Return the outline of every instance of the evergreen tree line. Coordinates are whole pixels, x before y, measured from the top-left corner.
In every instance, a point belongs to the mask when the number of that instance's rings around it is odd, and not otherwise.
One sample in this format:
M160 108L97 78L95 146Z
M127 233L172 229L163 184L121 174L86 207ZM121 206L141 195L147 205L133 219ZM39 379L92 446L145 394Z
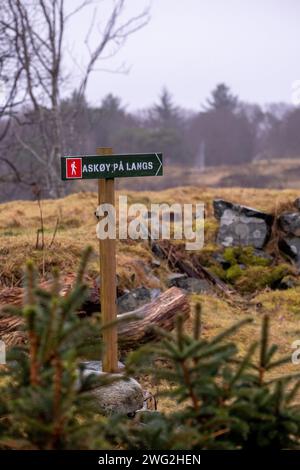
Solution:
M74 92L70 98L62 100L60 104L60 137L64 154L93 154L97 146L112 146L115 152L131 153L163 151L165 163L178 166L193 166L199 168L220 165L235 165L247 163L259 159L284 158L293 158L300 156L300 109L280 103L263 107L256 104L243 103L231 91L227 85L221 83L212 91L211 95L198 110L188 111L177 106L167 89L163 89L157 103L148 109L138 112L129 112L118 97L110 94L105 97L99 106L89 104L81 93ZM38 120L31 108L22 109L22 126L14 117L5 138L0 143L0 195L5 199L20 197L30 197L32 184L38 182L44 191L43 196L50 197L59 195L52 189L47 190L45 181L45 167L39 164L38 156L45 144L42 140L38 128ZM43 111L47 127L45 133L50 142L53 131L51 112L47 121L47 107ZM0 120L0 131L7 125L7 118ZM57 173L59 173L59 162L57 162Z

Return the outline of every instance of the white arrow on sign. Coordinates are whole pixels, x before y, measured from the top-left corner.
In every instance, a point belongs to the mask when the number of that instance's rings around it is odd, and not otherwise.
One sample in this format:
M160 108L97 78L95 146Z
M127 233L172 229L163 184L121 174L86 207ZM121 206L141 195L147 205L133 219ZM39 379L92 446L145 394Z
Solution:
M156 175L159 173L160 169L162 166L162 162L157 153L155 154L158 160L160 165L159 166L158 171L157 169Z

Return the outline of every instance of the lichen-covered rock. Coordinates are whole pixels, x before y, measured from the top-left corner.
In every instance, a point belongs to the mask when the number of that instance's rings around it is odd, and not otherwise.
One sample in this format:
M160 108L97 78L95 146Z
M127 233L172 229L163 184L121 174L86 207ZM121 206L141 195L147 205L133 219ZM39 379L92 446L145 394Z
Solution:
M300 236L300 213L295 212L297 213L285 213L281 214L278 218L278 224L280 229L288 235L298 237Z
M144 402L144 397L141 385L134 378L126 378L120 373L115 374L110 374L114 376L114 380L110 383L96 388L91 392L95 398L96 404L101 414L118 414L129 415L133 414L138 410L142 409ZM102 370L102 365L101 361L90 361L80 364L84 367L83 372L83 376L86 377L92 374L99 376L105 374ZM123 364L119 363L119 369L124 368Z
M143 392L139 383L134 378L126 379L120 375L120 380L117 380L108 385L102 386L93 390L92 392L101 411L107 414L115 414L129 415L134 414L137 410L142 409L144 402Z
M216 242L226 247L233 246L252 246L255 248L260 249L264 247L270 237L272 224L273 224L273 216L255 209L228 202L221 199L213 200L214 211L215 217L220 220L219 230Z
M269 214L250 207L237 204L221 199L214 199L213 202L214 214L217 219L220 219L224 213L225 210L230 209L236 212L248 217L256 217L265 220L268 225L272 225L274 218L271 214Z

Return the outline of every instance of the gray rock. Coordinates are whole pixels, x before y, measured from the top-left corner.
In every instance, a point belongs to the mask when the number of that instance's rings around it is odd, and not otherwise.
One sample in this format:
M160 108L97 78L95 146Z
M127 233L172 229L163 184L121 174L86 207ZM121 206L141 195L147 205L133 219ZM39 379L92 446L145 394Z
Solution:
M246 265L244 264L238 264L238 265L241 270L245 270L246 269Z
M273 216L269 214L244 206L237 205L223 200L213 200L215 217L220 220L220 225L216 242L226 247L233 246L253 246L254 248L261 249L266 244L270 237L273 220Z
M161 293L162 292L160 288L152 288L151 290L150 288L151 301L155 300Z
M300 267L300 238L296 237L287 237L279 240L279 247L281 251L287 255Z
M285 214L281 214L278 218L278 224L281 230L285 232L287 235L299 237L300 235L300 213L283 213Z
M189 278L180 279L177 284L178 287L187 291L187 292L199 294L204 293L211 291L211 287L207 280L188 277Z
M211 290L210 285L205 279L201 279L189 277L185 274L179 273L172 273L168 276L167 283L168 287L176 286L191 293L200 293L207 292Z
M178 286L178 282L183 279L187 278L187 275L182 273L172 273L168 275L167 280L167 286L169 287Z
M279 289L286 290L294 287L297 285L295 280L293 277L289 276L285 276L280 282L278 286Z
M253 251L253 255L257 258L261 258L266 260L269 261L270 265L272 263L274 259L273 258L270 254L264 251L258 249L254 249Z
M207 292L211 290L210 284L205 279L201 279L189 277L185 274L179 273L172 273L168 276L167 283L168 287L176 286L191 293L200 293Z
M96 406L99 407L99 411L103 414L110 414L114 413L118 414L129 415L133 414L138 410L142 409L144 402L143 390L139 383L135 379L129 378L125 378L122 374L118 373L119 374L111 374L115 379L112 383L96 388L91 392L95 399ZM102 376L105 374L102 370L102 365L101 361L91 361L82 363L84 377L91 375ZM120 362L119 365L124 367Z
M218 253L213 253L212 256L213 259L222 266L222 268L226 270L230 268L231 264L224 258L222 254Z
M263 219L252 217L248 217L240 215L231 210L226 210L221 218L219 230L216 242L226 247L233 246L252 246L256 248L263 248L270 236L270 230L269 228Z
M153 259L151 261L151 266L152 268L156 268L160 267L161 263L159 260Z
M123 295L117 299L117 310L118 314L119 314L131 311L137 308L138 302L136 298L132 292L128 292Z
M154 255L161 259L165 259L165 257L164 253L160 247L158 243L152 243L151 245L151 249Z
M215 199L213 202L214 214L217 219L221 219L222 215L224 214L225 210L229 209L247 217L252 217L259 218L265 220L268 225L272 225L274 218L271 214L266 213L250 207L232 203L228 201L221 199Z
M117 310L119 314L129 312L145 304L150 302L156 298L162 291L158 288L151 289L144 287L139 287L123 295L117 299Z
M133 414L138 410L142 408L144 401L142 388L136 380L131 378L125 380L125 378L120 375L120 380L117 380L108 385L97 388L93 390L93 394L99 407L100 411L106 414L111 414L113 413L126 415Z
M103 373L102 368L102 361L84 361L80 363L80 367L82 368L83 376L89 375L91 372L102 373ZM118 361L118 366L119 370L125 369L125 366L122 362Z

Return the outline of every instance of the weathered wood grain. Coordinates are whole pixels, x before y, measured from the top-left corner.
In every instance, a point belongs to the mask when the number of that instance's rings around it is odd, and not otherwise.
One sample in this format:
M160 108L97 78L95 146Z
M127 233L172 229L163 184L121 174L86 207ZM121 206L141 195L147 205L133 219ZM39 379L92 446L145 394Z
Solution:
M118 334L119 346L124 349L135 349L140 344L157 339L157 334L152 327L157 326L170 332L174 328L176 316L179 312L183 315L184 319L188 318L190 310L189 300L185 292L176 287L172 287L160 295L153 301L131 312L126 313L116 316L120 322L118 325ZM26 336L22 329L22 319L14 316L1 316L1 307L8 305L13 305L18 306L22 304L23 298L23 288L8 288L3 290L0 295L0 337L5 341L8 346L22 343L26 340ZM61 295L65 295L69 290L70 286L62 286ZM81 316L85 312L80 311Z

